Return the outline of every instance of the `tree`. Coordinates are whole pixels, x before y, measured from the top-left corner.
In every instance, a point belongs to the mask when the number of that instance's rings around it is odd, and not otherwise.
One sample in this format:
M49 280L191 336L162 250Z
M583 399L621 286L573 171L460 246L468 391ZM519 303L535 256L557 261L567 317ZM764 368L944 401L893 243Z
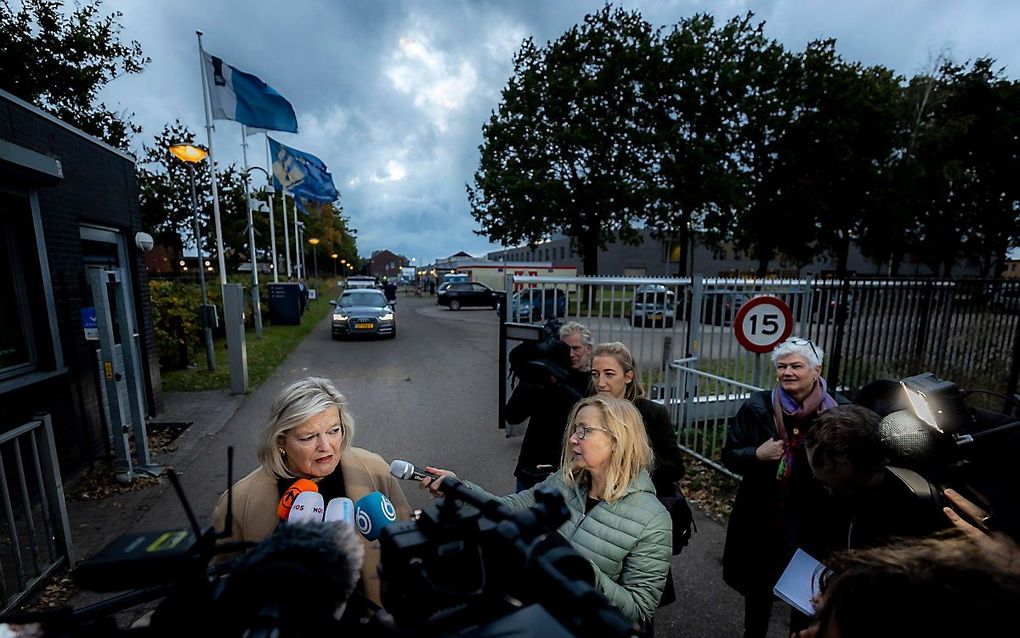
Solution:
M598 274L598 251L616 238L632 244L641 241L633 223L644 218L649 194L651 156L647 123L638 120L638 114L649 110L642 105L643 73L649 63L654 35L651 28L638 14L606 7L540 50L528 38L514 57L514 74L503 91L501 103L484 127L479 167L467 189L472 214L482 227L476 232L497 243L537 243L556 231L568 236L582 256L584 274Z
M119 148L127 149L131 135L142 131L129 120L133 114L115 112L96 99L99 91L122 73L139 73L150 61L137 41L125 43L119 38L121 12L100 15L101 0L78 4L66 15L61 0L23 0L20 10L15 11L8 0L0 0L0 70L0 88L36 104L61 119Z
M763 26L751 27L749 15L733 19L717 29L710 15L697 15L682 21L660 40L660 51L649 59L656 61L647 70L647 96L655 150L654 195L649 208L649 224L678 237L682 250L678 275L686 275L685 253L692 248L693 228L707 229L709 238L720 240L727 235L733 214L741 200L740 177L737 165L740 109L747 84L743 82L742 66L754 57Z

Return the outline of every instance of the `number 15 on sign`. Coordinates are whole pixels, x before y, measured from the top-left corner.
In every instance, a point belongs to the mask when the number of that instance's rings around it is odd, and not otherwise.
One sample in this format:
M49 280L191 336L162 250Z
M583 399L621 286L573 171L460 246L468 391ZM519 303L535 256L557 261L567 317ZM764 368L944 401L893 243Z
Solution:
M742 306L734 319L733 328L736 339L747 350L758 353L770 352L774 347L788 338L793 330L792 312L787 304L781 299L771 296L760 296L752 299Z

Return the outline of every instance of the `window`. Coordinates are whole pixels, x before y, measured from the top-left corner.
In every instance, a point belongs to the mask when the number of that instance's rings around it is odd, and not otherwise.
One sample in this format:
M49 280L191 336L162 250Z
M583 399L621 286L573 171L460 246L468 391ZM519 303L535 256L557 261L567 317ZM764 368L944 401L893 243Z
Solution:
M39 357L34 326L45 326L45 315L42 310L42 302L38 257L36 253L30 200L26 197L0 191L0 298L5 309L0 315L0 379L8 378L31 371L38 366Z

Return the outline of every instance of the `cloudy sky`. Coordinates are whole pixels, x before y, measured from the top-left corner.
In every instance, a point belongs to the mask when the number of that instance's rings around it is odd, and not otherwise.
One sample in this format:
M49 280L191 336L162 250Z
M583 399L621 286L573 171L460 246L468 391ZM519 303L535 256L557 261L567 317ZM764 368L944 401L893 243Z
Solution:
M109 106L132 112L144 131L135 144L148 143L164 124L178 118L204 137L196 29L203 31L205 49L235 67L262 77L292 103L299 119L299 134L275 133L276 140L320 156L331 169L346 214L358 232L360 253L367 257L373 250L388 249L425 263L463 250L478 256L497 247L471 232L478 228L470 214L465 191L477 164L482 125L499 102L500 92L512 72L512 55L526 36L543 45L603 5L596 0L106 0L104 8L123 12L123 38L138 40L152 62L142 74L117 78L100 96ZM756 1L634 0L615 3L638 11L655 26L670 25L696 12L712 12L720 21L749 10L766 23L766 33L794 51L816 38L836 37L838 50L846 59L887 66L906 76L920 71L942 49L959 61L987 55L997 59L1011 78L1020 74L1016 29L1020 22L1020 2L1009 0L788 0ZM219 162L240 161L240 124L218 120L213 146ZM250 163L265 166L264 136L251 136Z

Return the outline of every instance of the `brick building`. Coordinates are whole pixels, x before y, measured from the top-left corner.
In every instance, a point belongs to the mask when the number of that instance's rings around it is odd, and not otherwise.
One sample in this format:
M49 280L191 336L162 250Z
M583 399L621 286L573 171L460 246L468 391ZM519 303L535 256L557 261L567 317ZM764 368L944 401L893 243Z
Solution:
M398 255L388 250L379 250L373 252L367 263L368 274L375 277L380 280L384 277L388 278L399 278L401 267L408 265L408 258Z
M4 91L0 91L0 289L4 311L0 313L0 433L9 432L41 413L50 413L61 472L67 475L110 453L111 431L107 380L117 383L116 403L135 425L162 409L161 380L155 348L143 248L151 248L151 238L142 233L134 158ZM112 319L96 327L96 299L103 311L102 292L93 293L93 282L104 281ZM100 330L104 344L112 343L104 331L108 325L118 335L110 362L100 355ZM138 335L124 342L125 324Z

